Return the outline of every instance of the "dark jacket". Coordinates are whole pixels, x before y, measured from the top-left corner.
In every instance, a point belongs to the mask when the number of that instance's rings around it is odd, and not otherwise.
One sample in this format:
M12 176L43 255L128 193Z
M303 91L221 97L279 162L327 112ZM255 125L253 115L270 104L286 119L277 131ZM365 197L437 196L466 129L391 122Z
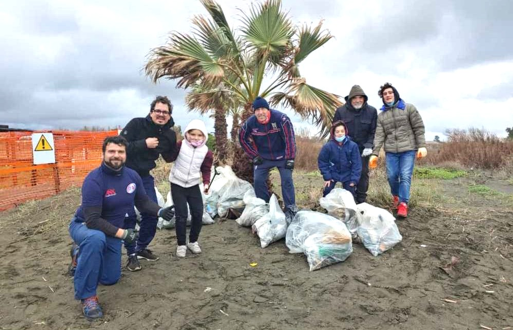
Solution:
M358 146L361 154L364 148L373 148L373 141L374 141L377 124L377 110L373 107L367 104L368 98L359 86L354 86L349 95L345 97L346 102L347 103L337 109L333 121L334 122L341 120L345 123L348 131L347 133ZM363 96L365 101L361 109L355 109L351 104L351 98L358 95ZM360 92L354 91L355 87L359 88Z
M259 123L255 115L252 115L242 126L239 133L239 141L246 154L252 159L257 156L269 160L294 159L296 151L295 136L292 124L288 116L276 110L270 109L271 115L269 122L265 125Z
M324 145L319 154L318 159L318 167L325 181L332 180L343 183L348 182L358 184L361 175L362 167L360 152L356 143L351 140L351 138L347 136L343 143L340 143L334 140L333 129L332 130L329 141Z
M110 236L114 236L119 228L123 228L126 214L130 214L134 212L134 205L140 210L156 215L160 208L147 195L140 177L135 171L125 167L118 171L114 171L104 164L89 173L84 180L82 187L82 202L75 215L75 222L85 222L89 229L96 229L101 231Z
M152 169L156 167L156 161L161 154L167 162L171 162L171 155L175 152L176 144L176 134L171 128L174 124L172 117L169 122L163 126L157 125L153 122L149 115L145 118L135 118L130 121L122 131L120 135L127 139L128 142L126 166L136 171L141 176L147 176ZM158 138L159 142L157 148L148 148L145 139L153 137Z

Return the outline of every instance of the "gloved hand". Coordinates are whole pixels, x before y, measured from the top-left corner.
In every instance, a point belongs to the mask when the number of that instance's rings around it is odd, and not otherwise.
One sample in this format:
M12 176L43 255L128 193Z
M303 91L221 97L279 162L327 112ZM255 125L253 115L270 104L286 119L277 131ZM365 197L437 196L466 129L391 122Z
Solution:
M371 156L369 160L369 168L371 169L375 169L377 167L378 161L378 156L374 155L371 155Z
M288 159L290 160L286 160L284 168L287 169L293 170L294 168L294 159Z
M175 214L174 210L174 206L175 205L163 208L161 208L158 212L158 217L162 217L163 219L167 221L171 221Z
M427 149L424 147L422 147L418 149L417 155L417 159L419 159L423 158L427 156Z
M252 159L252 164L255 165L261 165L263 163L263 159L259 156L257 156Z
M362 153L362 157L366 157L371 155L372 153L372 148L364 148L363 152Z
M128 244L134 243L137 239L138 235L136 234L138 233L133 230L135 229L125 229L122 237L120 238L123 240Z

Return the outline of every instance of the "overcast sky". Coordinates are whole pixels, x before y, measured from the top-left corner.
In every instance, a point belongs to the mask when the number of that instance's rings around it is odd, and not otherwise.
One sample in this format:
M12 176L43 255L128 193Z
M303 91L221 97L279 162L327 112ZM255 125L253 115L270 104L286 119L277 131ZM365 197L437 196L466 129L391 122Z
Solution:
M391 81L406 102L416 105L425 122L428 141L450 128L484 128L500 136L506 136L505 128L513 126L513 0L386 0L337 1L333 0L282 0L294 24L317 24L321 19L334 38L304 61L299 68L309 84L343 96L347 95L352 85L359 83L369 97L369 103L377 108L383 105L377 94L380 85ZM133 117L144 116L149 112L149 105L156 95L168 95L175 106L173 115L175 122L183 127L192 119L201 117L195 113L189 113L184 105L186 91L175 88L175 82L166 80L154 85L142 72L149 49L165 44L169 31L190 32L192 16L206 13L199 1L143 0L0 0L0 123L18 128L41 129L78 129L85 126L122 127ZM251 0L219 0L233 28L240 26L240 9L247 12ZM296 127L309 127L297 115L293 120ZM213 121L206 118L208 130L213 131Z

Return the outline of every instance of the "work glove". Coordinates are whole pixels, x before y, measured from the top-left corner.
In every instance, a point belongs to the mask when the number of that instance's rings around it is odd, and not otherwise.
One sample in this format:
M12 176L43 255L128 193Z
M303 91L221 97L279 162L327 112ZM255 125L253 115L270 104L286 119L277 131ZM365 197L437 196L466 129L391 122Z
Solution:
M174 207L174 206L175 205L163 208L161 208L158 212L158 217L162 217L163 219L167 221L171 221L175 214Z
M375 169L377 167L378 161L378 156L374 155L371 155L371 156L369 160L369 168L371 169Z
M259 156L257 156L252 159L252 164L255 165L261 165L263 163L263 159Z
M424 147L422 147L418 149L416 157L418 158L416 159L420 159L423 158L427 156L427 149Z
M366 157L371 155L372 153L372 149L370 148L364 148L364 149L362 153L362 157Z
M125 229L122 237L121 238L125 243L129 244L134 243L137 239L138 235L136 234L138 233L133 230L135 229Z
M287 169L293 170L294 168L294 160L292 159L288 159L290 160L286 160L284 168Z

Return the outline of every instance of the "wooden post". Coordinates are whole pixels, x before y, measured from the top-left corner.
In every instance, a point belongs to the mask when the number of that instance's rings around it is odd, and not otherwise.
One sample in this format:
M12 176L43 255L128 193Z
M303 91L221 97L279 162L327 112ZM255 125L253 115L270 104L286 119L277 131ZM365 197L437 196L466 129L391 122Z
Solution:
M56 194L57 194L61 191L60 186L60 179L59 174L58 163L55 163L53 167L54 176L55 190Z

